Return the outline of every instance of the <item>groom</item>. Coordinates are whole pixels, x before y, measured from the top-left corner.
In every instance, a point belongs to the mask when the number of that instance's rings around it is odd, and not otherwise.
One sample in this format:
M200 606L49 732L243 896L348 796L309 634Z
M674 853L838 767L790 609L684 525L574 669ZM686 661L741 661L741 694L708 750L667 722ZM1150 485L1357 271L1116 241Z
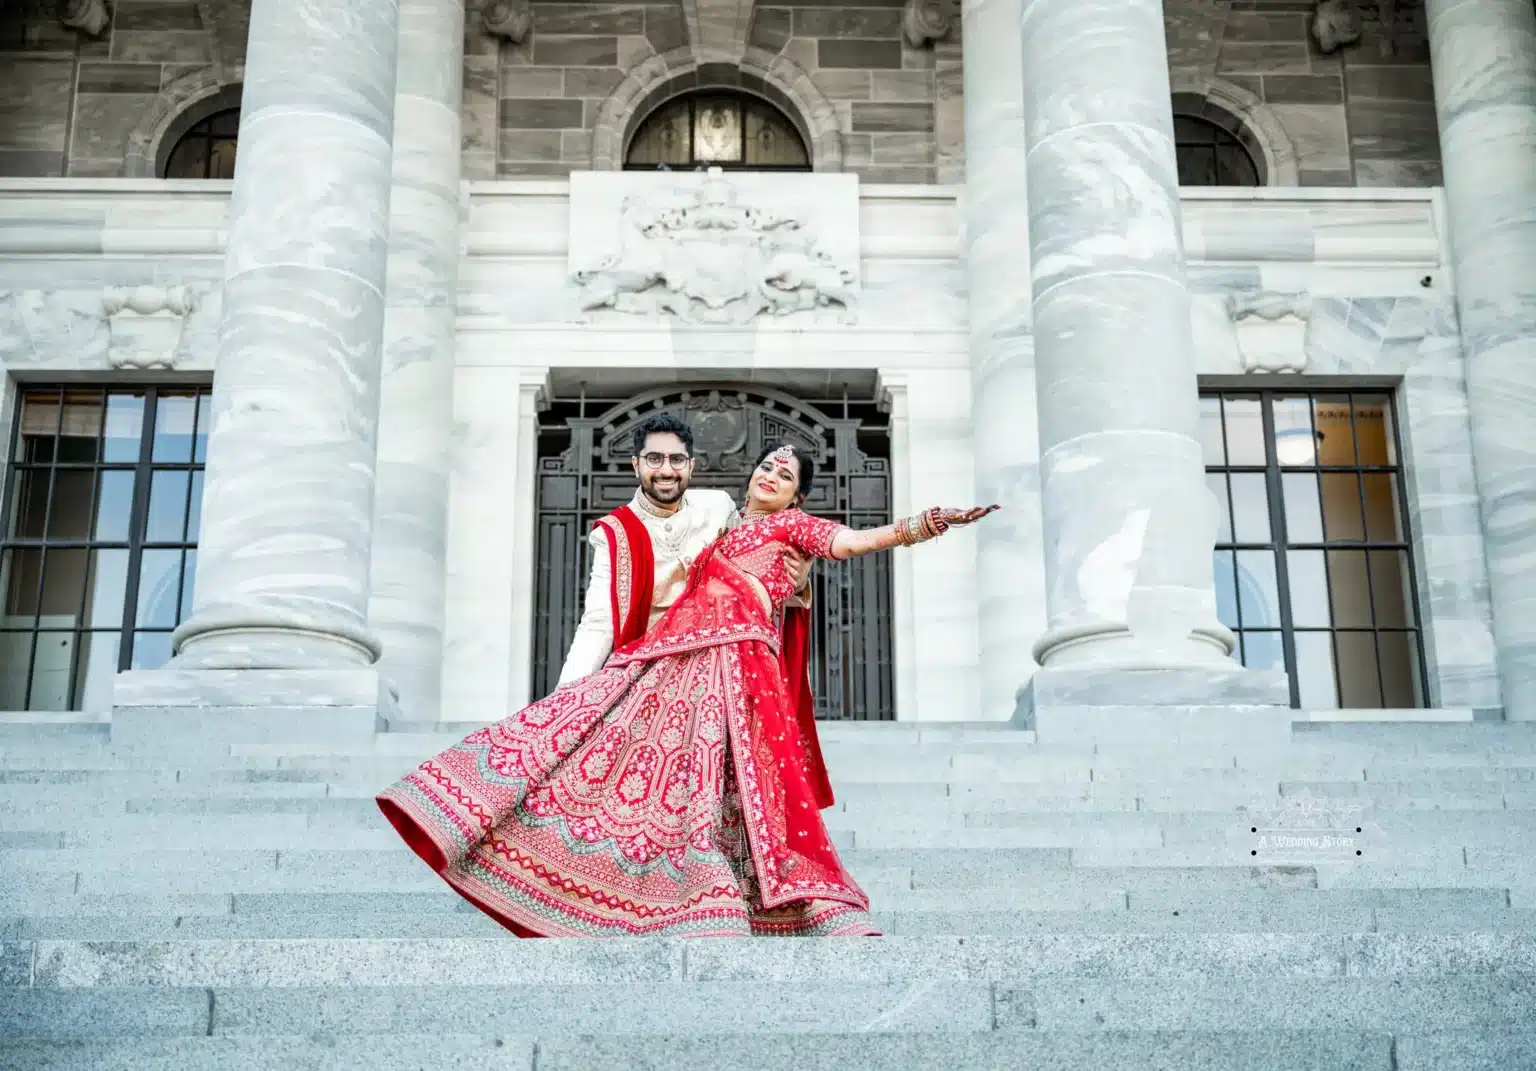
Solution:
M661 412L642 421L634 430L632 465L641 485L630 503L599 519L588 539L594 551L584 610L558 680L561 686L601 669L612 651L641 637L680 596L686 584L689 563L729 524L737 509L730 494L717 490L691 490L693 429L673 415ZM786 605L808 607L810 559L791 548L785 552L786 565L799 594Z

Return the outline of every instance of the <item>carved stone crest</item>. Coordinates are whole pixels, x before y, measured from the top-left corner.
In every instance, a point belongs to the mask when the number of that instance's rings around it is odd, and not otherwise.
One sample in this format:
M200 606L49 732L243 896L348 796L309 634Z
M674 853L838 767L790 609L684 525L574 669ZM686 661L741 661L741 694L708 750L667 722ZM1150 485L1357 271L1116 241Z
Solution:
M747 196L716 168L696 183L649 195L637 193L624 197L618 209L618 242L608 242L609 251L583 264L578 240L573 236L571 277L579 288L579 309L584 313L608 307L622 313L653 315L669 314L686 323L742 325L761 314L781 316L832 308L847 323L855 316L858 297L857 254L845 248L835 251L825 246L804 211L769 206ZM578 219L579 206L573 203L572 220Z
M1250 291L1228 295L1225 300L1228 313L1234 325L1243 325L1245 321L1257 319L1262 323L1246 326L1236 333L1243 371L1253 373L1299 373L1306 369L1305 330L1311 315L1311 296L1305 292Z
M114 368L137 369L172 369L178 364L181 338L187 319L196 307L197 293L187 286L162 287L140 286L132 288L107 288L102 295L102 307L109 329L108 364Z

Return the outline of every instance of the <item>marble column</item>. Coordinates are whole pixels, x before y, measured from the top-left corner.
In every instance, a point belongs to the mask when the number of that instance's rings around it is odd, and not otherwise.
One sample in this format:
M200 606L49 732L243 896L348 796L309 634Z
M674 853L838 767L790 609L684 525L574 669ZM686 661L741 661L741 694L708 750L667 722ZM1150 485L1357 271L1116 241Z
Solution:
M1474 462L1482 511L1495 638L1506 717L1536 721L1536 487L1536 307L1536 14L1529 0L1427 0L1427 11L1448 217L1448 227L1464 349Z
M1233 636L1217 622L1211 564L1218 514L1203 471L1190 302L1183 257L1168 65L1161 0L1023 0L1021 21L1034 330L1049 627L1035 645L1037 697L1052 670L1197 670L1194 680L1238 669L1228 658ZM1208 701L1191 693L1159 698L1133 691L1125 697L1079 695L1081 703Z
M962 0L966 262L969 298L973 441L979 501L1001 503L1006 509L977 530L980 575L985 578L979 601L981 718L1000 719L1013 714L1017 693L1035 667L1027 652L1045 627L1045 590L1041 549L1038 433L1029 277L1029 206L1027 201L1022 59L1017 42L1022 0Z
M460 230L460 112L463 84L464 0L401 0L389 251L369 622L384 645L379 668L398 690L400 705L407 719L432 721L438 717L442 674L450 443L453 422L454 342Z
M174 635L176 669L282 669L368 666L380 648L366 626L389 205L397 38L394 0L253 0L240 125L240 155L232 197L194 612Z

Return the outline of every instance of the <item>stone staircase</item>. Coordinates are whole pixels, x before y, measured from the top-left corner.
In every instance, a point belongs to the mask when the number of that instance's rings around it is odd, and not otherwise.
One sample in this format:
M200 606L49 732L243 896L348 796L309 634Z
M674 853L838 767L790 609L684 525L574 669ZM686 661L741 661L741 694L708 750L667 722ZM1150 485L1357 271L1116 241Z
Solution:
M79 716L0 715L0 1069L462 1069L663 1071L730 1064L765 1069L1008 1068L1443 1071L1536 1069L1536 725L1298 723L1277 744L1230 733L1114 743L1040 743L1033 733L988 726L827 725L823 736L840 799L828 823L887 931L886 938L729 941L516 941L462 902L400 845L371 802L376 790L471 727L386 732L355 744L197 746L174 756L111 742L109 725ZM1361 830L1353 844L1280 855L1256 833L1306 826Z

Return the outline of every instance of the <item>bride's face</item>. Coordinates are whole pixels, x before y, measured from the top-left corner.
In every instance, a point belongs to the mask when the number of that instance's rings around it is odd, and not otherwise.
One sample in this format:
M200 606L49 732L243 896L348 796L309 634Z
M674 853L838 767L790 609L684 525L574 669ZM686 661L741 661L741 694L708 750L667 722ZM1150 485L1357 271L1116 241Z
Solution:
M787 461L778 461L770 454L753 473L748 490L748 502L757 512L776 512L796 505L799 500L799 459L791 456Z

